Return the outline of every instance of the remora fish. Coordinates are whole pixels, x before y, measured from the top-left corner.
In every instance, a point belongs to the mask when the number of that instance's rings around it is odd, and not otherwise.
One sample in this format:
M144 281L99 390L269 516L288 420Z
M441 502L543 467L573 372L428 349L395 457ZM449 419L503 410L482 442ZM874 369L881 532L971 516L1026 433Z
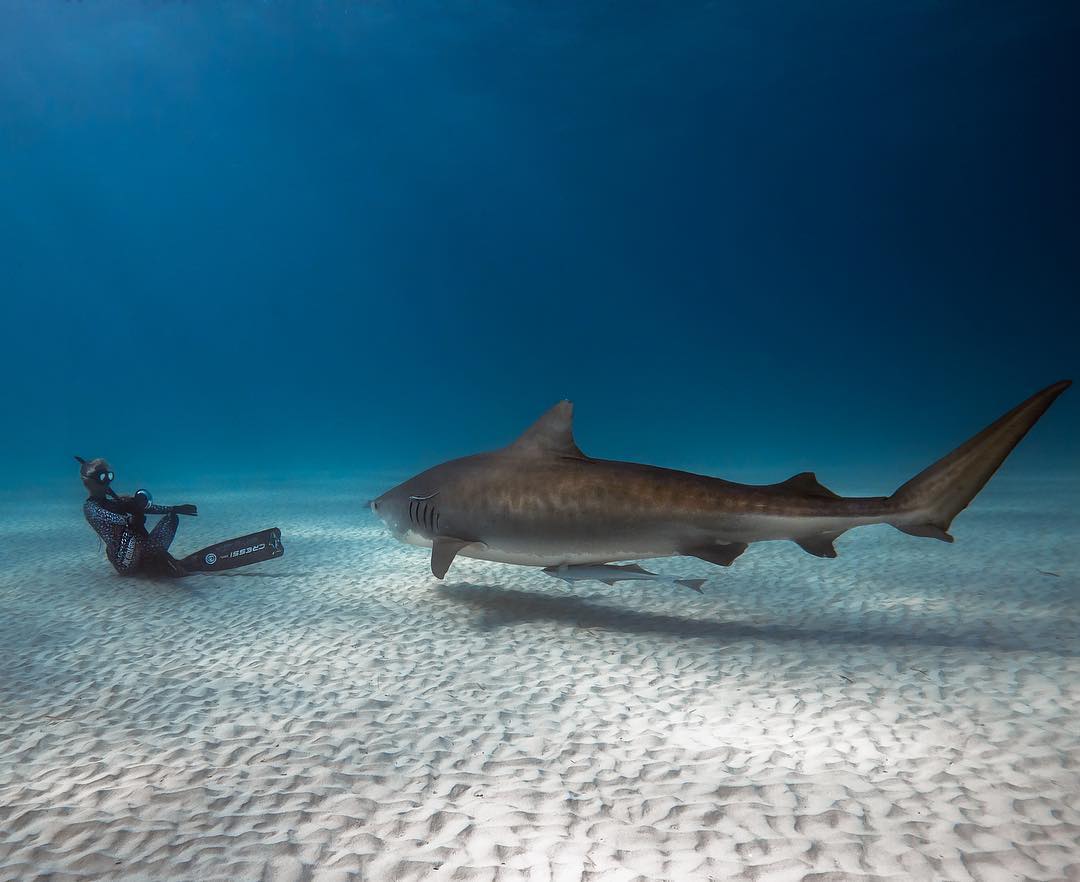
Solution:
M542 572L572 585L576 581L596 580L613 587L618 581L637 580L654 581L686 587L703 594L702 587L707 579L679 579L652 573L635 564L624 565L600 564L546 566Z
M1041 390L886 497L840 497L819 483L813 473L803 472L775 485L749 485L641 464L594 459L583 454L572 437L572 404L566 400L555 405L508 447L447 462L411 478L371 502L371 508L403 542L432 548L431 571L442 579L458 554L473 558L538 567L606 563L677 555L692 556L726 567L754 541L788 539L818 557L835 557L834 539L855 526L884 523L912 535L954 541L948 530L953 518L970 503L1016 445L1071 382L1065 380Z

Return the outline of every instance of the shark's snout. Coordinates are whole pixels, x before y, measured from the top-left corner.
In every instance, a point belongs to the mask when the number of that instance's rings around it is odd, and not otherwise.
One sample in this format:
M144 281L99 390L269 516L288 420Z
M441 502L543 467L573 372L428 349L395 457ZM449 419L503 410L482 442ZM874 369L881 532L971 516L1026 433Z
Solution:
M370 499L366 504L373 515L396 535L400 532L398 528L398 519L395 515L396 507L393 503L393 499L389 499L385 495Z

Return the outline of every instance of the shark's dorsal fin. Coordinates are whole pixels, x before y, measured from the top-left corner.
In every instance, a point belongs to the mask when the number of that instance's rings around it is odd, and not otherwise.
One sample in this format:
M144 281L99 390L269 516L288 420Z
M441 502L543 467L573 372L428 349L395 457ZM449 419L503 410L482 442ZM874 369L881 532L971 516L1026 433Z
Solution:
M445 575L459 551L466 546L473 543L466 540L440 536L433 539L431 562L431 568L433 575L441 580Z
M586 458L574 441L572 430L573 404L569 401L563 400L548 410L521 435L507 450L519 454L540 456L549 455L578 458Z
M813 472L804 472L795 475L788 479L773 486L777 488L782 488L799 493L803 495L830 498L840 498L839 495L830 490L820 483Z

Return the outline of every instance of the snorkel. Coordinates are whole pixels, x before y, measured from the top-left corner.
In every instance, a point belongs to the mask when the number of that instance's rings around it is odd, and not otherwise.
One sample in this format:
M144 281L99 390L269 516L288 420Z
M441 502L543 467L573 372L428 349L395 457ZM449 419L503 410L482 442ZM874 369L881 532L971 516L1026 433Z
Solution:
M84 486L92 497L101 498L109 496L120 498L110 485L115 476L108 462L102 458L98 458L88 461L76 455L75 459L80 465L80 476Z

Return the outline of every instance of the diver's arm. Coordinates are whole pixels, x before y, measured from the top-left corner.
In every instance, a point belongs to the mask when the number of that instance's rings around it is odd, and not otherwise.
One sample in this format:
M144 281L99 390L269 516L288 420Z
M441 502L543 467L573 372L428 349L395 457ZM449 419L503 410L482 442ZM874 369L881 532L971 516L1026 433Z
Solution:
M184 504L172 506L165 506L154 504L150 504L145 508L145 513L153 515L171 514L173 513L181 515L198 516L197 507L193 504Z
M153 503L151 495L148 490L140 489L131 495L115 496L116 502L125 510L141 516L150 515L163 515L172 514L197 516L197 507L193 504L184 504L173 506L158 505Z
M103 535L103 531L111 527L126 527L129 522L128 516L111 510L92 498L86 501L84 505L84 512L87 520L99 535Z

